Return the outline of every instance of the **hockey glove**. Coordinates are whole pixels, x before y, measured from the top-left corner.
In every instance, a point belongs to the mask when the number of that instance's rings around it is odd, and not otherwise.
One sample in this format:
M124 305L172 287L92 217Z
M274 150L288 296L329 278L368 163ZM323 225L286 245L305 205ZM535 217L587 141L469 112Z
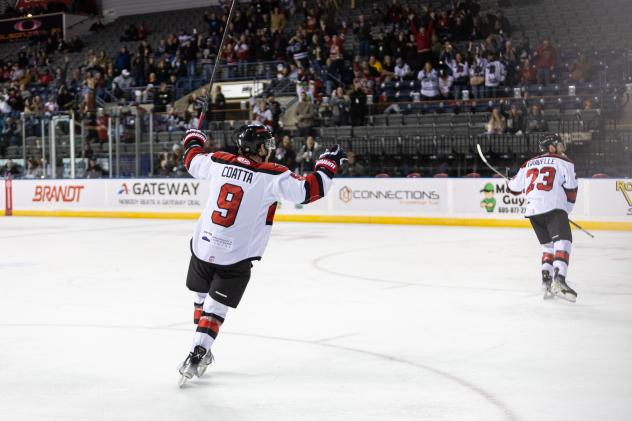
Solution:
M344 164L347 160L346 153L342 150L338 144L331 147L331 149L327 149L324 153L320 155L319 159L316 163L315 167L315 171L321 171L326 174L329 178L333 178L337 172L340 166Z
M182 143L184 156L186 157L188 152L193 148L198 147L203 148L208 139L205 133L199 130L193 129L189 129L185 134Z

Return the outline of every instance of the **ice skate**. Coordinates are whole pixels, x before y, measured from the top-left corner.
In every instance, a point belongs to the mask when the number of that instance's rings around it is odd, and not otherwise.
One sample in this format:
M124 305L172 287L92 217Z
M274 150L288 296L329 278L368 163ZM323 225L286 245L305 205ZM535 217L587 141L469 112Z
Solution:
M562 298L573 303L576 302L577 297L577 293L571 288L567 284L564 276L560 275L556 275L556 276L551 289L554 295Z
M551 289L552 287L552 278L548 271L544 270L543 272L542 270L542 283L543 299L550 299L554 297L554 296Z
M201 360L198 366L197 373L197 377L202 377L205 373L207 369L212 363L214 361L214 357L210 349L209 349L202 359Z
M181 387L189 380L193 378L193 376L198 375L198 368L201 361L205 356L206 352L204 347L198 345L194 349L180 366L179 371L181 377L179 381L179 386Z

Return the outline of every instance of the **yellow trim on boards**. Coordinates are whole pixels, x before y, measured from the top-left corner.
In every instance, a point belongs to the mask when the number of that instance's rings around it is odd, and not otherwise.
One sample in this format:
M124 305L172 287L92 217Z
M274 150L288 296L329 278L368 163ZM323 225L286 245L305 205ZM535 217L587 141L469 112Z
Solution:
M500 227L523 228L530 227L528 220L516 220L469 218L425 217L379 216L323 215L276 214L275 222L339 223L376 224L419 225L452 226L487 227ZM176 219L197 219L200 213L176 212L145 212L123 211L82 211L60 210L56 211L14 210L12 215L17 216L75 217L114 218ZM588 221L577 221L582 227L588 230L607 230L632 231L632 222Z

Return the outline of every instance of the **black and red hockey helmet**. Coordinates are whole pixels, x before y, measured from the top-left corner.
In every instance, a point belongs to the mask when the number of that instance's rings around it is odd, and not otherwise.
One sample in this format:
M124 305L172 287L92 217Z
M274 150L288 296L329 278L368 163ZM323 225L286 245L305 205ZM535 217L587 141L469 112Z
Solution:
M559 134L555 133L545 133L542 138L539 142L539 148L541 152L548 152L548 146L552 145L555 146L559 144L564 143L562 139Z
M259 149L259 147L262 143L268 150L275 149L275 144L274 139L269 129L261 125L244 125L238 129L237 140L237 145L241 153L246 154L256 154Z

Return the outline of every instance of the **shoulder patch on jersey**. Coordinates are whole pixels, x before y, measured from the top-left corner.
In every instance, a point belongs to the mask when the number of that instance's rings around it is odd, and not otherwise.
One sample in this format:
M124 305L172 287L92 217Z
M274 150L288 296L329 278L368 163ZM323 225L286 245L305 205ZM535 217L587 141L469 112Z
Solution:
M252 165L253 163L248 159L242 156L237 156L236 159L237 161L242 163L246 165Z

